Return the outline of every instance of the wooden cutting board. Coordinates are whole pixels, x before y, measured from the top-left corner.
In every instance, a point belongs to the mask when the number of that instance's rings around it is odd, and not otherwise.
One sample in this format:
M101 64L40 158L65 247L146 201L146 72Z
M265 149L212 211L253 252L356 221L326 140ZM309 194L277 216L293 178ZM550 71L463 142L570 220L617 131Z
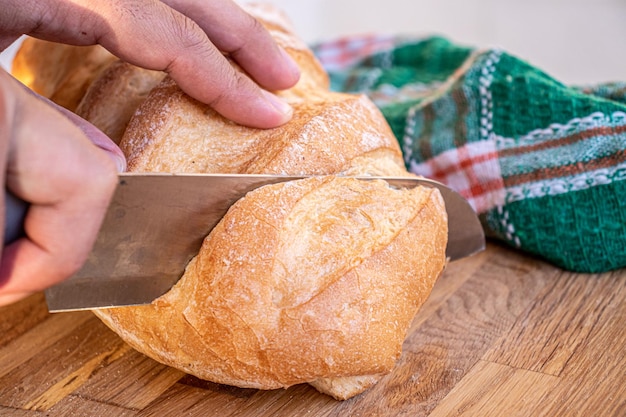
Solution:
M626 416L626 270L596 275L568 273L541 261L491 243L484 253L450 264L414 321L404 346L404 353L394 371L366 393L344 402L335 401L307 385L299 385L286 390L262 391L230 387L199 380L155 362L131 349L89 312L48 314L42 294L0 309L0 416L217 416L221 417L274 416L508 416Z

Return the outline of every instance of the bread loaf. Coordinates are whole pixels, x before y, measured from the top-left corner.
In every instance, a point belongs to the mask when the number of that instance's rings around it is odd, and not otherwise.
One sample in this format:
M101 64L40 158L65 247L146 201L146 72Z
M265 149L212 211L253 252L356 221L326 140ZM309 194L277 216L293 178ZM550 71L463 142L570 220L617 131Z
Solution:
M117 58L99 45L79 47L46 41L28 37L23 41L14 58L11 71L15 77L34 91L71 111L75 110L92 81L111 63Z
M410 325L444 267L447 238L447 217L441 194L434 188L395 189L382 180L359 180L345 176L411 176L404 167L399 146L380 111L366 97L330 92L327 76L311 52L296 36L285 17L270 6L258 5L247 7L300 65L303 73L300 82L290 90L278 93L294 107L293 120L282 127L265 130L244 127L227 120L207 106L190 98L171 80L122 63L114 64L95 79L79 107L79 114L95 122L104 115L108 127L122 131L120 145L128 159L129 170L137 172L179 172L313 174L317 177L261 187L235 203L205 240L198 254L187 266L182 278L172 289L150 305L96 310L95 314L131 346L158 361L207 380L242 387L273 389L306 382L337 399L346 399L366 390L394 368ZM139 79L145 88L139 89L129 85L128 79ZM114 108L116 102L132 103L121 110Z
M207 380L244 387L272 389L310 381L322 389L338 389L327 393L343 399L358 393L346 388L367 377L365 388L392 369L401 352L407 329L443 267L446 237L445 214L440 196L432 189L394 190L382 181L369 182L333 176L326 176L259 188L238 201L205 240L199 253L190 263L181 279L172 290L148 306L100 310L95 313L134 348L157 360Z
M141 68L116 60L106 67L100 74L89 86L76 109L76 113L96 126L115 142L119 144L127 125L138 106L144 101L150 91L165 77L165 73Z

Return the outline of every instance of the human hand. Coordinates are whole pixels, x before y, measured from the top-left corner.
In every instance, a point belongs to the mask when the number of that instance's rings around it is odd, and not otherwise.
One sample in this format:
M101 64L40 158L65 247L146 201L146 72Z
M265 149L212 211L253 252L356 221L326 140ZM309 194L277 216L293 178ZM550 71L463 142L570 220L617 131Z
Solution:
M0 71L0 160L5 168L0 171L5 187L18 197L30 204L24 223L25 236L3 248L0 266L0 305L8 304L65 279L77 270L85 260L94 241L117 181L116 164L122 169L124 161L117 149L107 144L106 139L92 132L100 147L91 142L82 130L51 106L31 93L4 71Z
M274 41L270 35L258 22L230 0L117 0L104 2L95 0L5 0L0 18L0 49L6 47L20 35L25 34L48 40L77 45L100 44L118 57L137 66L167 72L187 94L200 101L208 104L224 116L241 124L262 128L275 127L289 121L292 112L290 106L268 91L285 89L294 85L299 77L299 70L294 62ZM222 53L224 52L246 72L236 71Z

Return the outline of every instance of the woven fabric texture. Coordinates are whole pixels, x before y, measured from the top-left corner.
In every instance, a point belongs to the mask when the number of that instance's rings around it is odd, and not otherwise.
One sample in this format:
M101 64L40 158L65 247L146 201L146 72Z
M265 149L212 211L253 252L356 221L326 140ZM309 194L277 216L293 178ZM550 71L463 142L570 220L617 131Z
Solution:
M626 267L626 84L616 82L593 86L567 86L527 62L501 50L482 50L456 44L442 37L416 39L378 35L345 38L313 46L314 51L330 74L332 90L367 94L381 110L401 145L407 167L411 172L443 182L463 195L479 215L487 235L567 269L582 272L601 272Z

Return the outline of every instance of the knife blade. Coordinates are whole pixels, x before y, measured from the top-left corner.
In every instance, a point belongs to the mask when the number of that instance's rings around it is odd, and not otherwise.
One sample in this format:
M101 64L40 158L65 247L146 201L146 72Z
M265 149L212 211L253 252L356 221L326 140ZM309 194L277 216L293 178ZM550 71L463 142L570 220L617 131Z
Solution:
M225 214L232 204L249 192L261 186L306 178L302 176L225 174L121 173L117 187L94 245L83 267L75 274L66 280L47 289L45 295L49 311L56 312L147 304L167 292L181 277L187 264L198 252L204 239ZM448 215L449 236L446 254L451 261L465 257L480 251L485 248L485 235L476 214L464 198L443 184L428 179L408 177L369 177L354 177L365 181L383 179L394 187L403 188L421 186L438 188L442 194Z

